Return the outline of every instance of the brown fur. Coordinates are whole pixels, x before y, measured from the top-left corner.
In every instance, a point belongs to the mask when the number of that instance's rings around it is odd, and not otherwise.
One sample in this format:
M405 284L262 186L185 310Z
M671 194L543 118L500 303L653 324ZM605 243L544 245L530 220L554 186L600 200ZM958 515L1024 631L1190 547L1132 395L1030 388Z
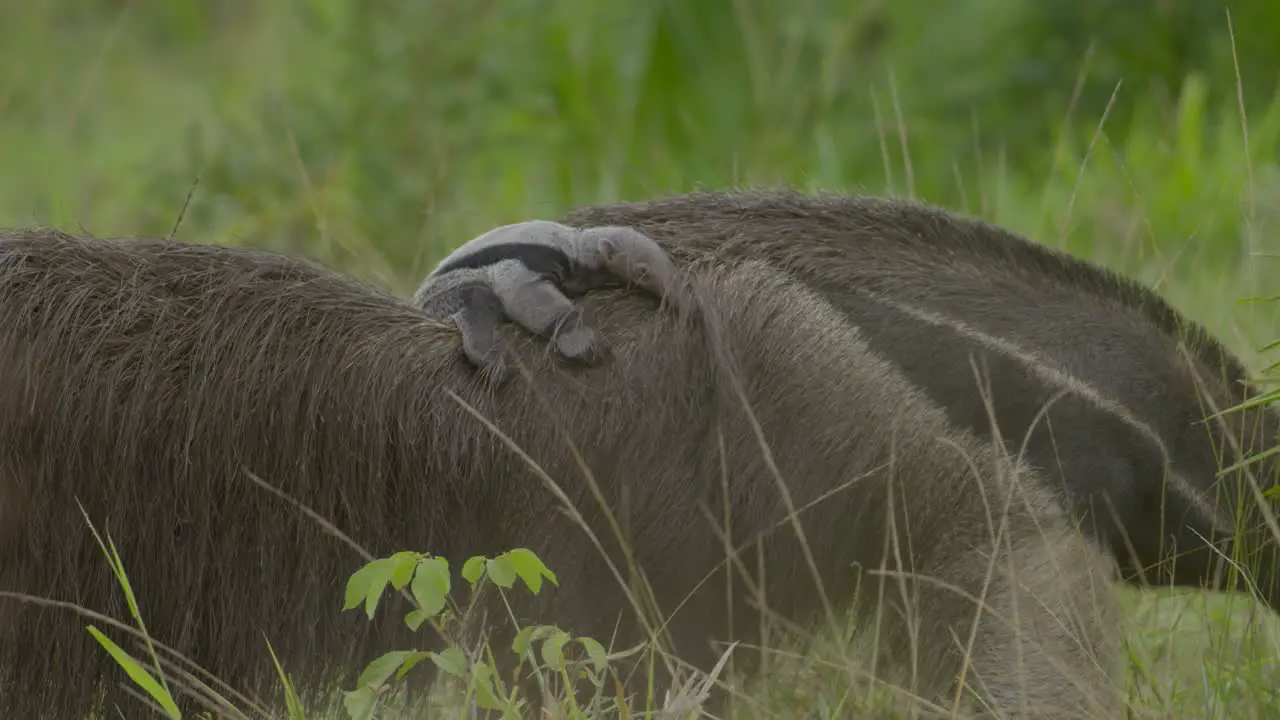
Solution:
M1280 442L1277 413L1257 409L1211 420L1206 417L1255 396L1243 365L1211 336L1146 287L1107 270L1027 240L998 227L912 202L867 197L763 191L703 192L640 203L582 208L563 221L575 226L622 225L634 227L658 240L682 265L763 261L783 270L827 300L863 332L871 348L896 364L961 426L986 438L996 430L1008 445L1072 495L1077 513L1120 561L1131 582L1231 588L1239 582L1218 553L1231 554L1233 536L1251 556L1238 558L1257 569L1262 598L1280 608L1280 577L1274 533L1252 487L1274 487L1280 462L1262 463L1218 480L1218 469Z
M564 441L573 440L621 520L636 561L648 573L659 608L668 615L708 576L667 627L676 654L707 670L716 657L707 640L728 635L725 610L732 606L735 638L751 642L757 625L740 579L731 605L717 571L723 548L701 511L730 507L730 536L749 562L763 541L769 609L795 621L813 620L822 609L767 458L785 481L809 538L816 567L833 604L847 605L862 569L901 568L985 597L991 609L980 618L968 679L1008 717L1114 717L1115 606L1104 579L1109 563L1076 533L1041 481L951 424L895 367L876 356L831 305L759 264L701 271L708 312L719 316L719 340L655 310L656 300L616 290L585 299L611 340L615 357L600 368L563 372L539 341L503 330L534 381L489 385L463 360L457 331L387 294L301 262L257 252L157 242L118 243L39 230L0 234L0 360L8 377L0 402L0 444L18 472L1 474L0 497L31 500L0 568L0 588L51 596L124 618L121 597L75 504L118 546L151 633L236 685L270 693L274 685L263 632L306 695L325 689L319 667L407 644L397 602L384 603L373 633L361 615L338 612L345 577L361 563L353 552L243 477L249 469L327 518L376 554L414 548L447 556L455 568L469 555L530 546L560 577L534 601L513 592L517 616L608 640L620 620L619 648L643 638L604 561L523 461L446 394L451 389L493 422L559 482L619 566L623 558ZM112 663L70 613L27 606L0 631L0 716L73 719L83 712ZM898 609L905 596L919 626L918 690L944 703L975 613L972 604L933 583L886 584L879 648L903 661L913 643ZM731 359L772 455L765 456L725 373ZM494 651L503 656L509 635L498 631ZM1003 525L1002 540L993 539L992 517ZM863 607L879 595L871 582Z
M0 457L0 570L17 562L20 555L21 530L30 511L30 507L27 484L18 480L13 464ZM13 623L16 616L16 608L0 600L0 637L3 637L3 629L8 627Z

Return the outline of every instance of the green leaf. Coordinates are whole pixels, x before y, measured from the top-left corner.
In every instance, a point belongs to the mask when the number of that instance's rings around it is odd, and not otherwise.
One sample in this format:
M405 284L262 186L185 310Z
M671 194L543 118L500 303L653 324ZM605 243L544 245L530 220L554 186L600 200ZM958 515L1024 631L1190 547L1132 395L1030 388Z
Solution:
M512 649L518 656L523 656L527 650L531 641L531 636L535 628L534 626L525 626L520 629L513 640L512 645Z
M545 666L558 671L565 668L565 659L563 653L563 647L572 639L568 632L556 631L542 644L541 653Z
M490 667L482 663L472 664L472 686L474 690L477 705L482 709L495 710L502 710L505 704L499 700L493 684Z
M405 621L408 627L412 630L417 631L425 621L431 617L431 614L422 609L416 609L409 612L406 616Z
M464 579L470 584L474 586L484 574L487 559L482 556L475 556L468 559L464 564L461 573Z
M433 655L433 653L427 652L414 652L411 656L404 660L396 674L397 679L401 679L415 666L423 660Z
M431 653L431 660L443 671L460 678L466 677L466 663L465 656L459 648L451 647L439 653Z
M533 643L561 631L554 625L523 626L518 632L512 643L512 650L523 658Z
M541 625L535 627L532 633L531 641L535 641L547 637L556 632L560 632L559 628L553 625Z
M389 558L394 567L391 580L392 586L399 591L408 585L418 564L419 554L410 552L400 552L394 554Z
M343 611L352 609L365 600L368 594L368 590L373 581L374 577L378 572L378 566L379 560L374 560L361 567L350 576L346 584Z
M168 691L143 667L111 640L102 633L94 626L90 625L86 629L106 650L126 672L132 680L158 703L164 710L168 716L174 720L179 720L183 716Z
M382 685L400 666L403 662L417 651L391 651L372 661L360 675L357 682L358 686L376 688Z
M537 626L527 626L520 629L512 643L512 648L519 656L523 657L531 645L539 640L546 638L560 629L552 625L539 625Z
M412 582L411 591L422 610L430 615L435 615L445 608L451 585L447 562L442 558L434 557L420 560Z
M531 550L519 548L506 553L505 556L515 571L536 596L540 591L543 577L547 577L553 584L558 584L555 576Z
M382 593L394 574L395 564L390 558L384 558L372 561L352 575L347 582L343 611L353 609L363 599L367 615L371 620Z
M581 637L576 640L584 649L591 661L597 673L603 673L607 668L608 664L607 653L604 647L597 641L589 637Z
M503 588L509 588L513 587L517 574L509 559L504 555L486 561L486 566L487 574L491 581Z
M374 689L370 687L362 687L353 691L344 691L343 704L351 720L371 720L376 702L376 694Z

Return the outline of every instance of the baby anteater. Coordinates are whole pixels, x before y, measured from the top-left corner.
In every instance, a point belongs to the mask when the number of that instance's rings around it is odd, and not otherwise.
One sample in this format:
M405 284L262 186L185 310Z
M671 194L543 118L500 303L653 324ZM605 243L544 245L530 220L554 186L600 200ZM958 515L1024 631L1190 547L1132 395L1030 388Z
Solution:
M496 228L463 244L442 260L415 292L415 303L431 311L448 314L462 332L464 352L476 366L494 367L499 360L495 355L496 327L507 316L534 333L553 336L556 348L565 358L599 360L603 343L589 326L585 326L569 296L613 284L633 284L665 297L677 278L672 261L653 240L630 228L600 227L583 230L548 221L530 221Z

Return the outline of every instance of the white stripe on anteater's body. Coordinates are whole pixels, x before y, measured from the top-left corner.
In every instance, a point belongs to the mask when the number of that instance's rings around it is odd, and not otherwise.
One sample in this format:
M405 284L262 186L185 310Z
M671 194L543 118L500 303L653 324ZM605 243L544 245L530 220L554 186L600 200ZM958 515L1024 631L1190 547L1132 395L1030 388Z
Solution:
M421 285L413 298L419 306L447 313L462 331L464 351L472 362L481 366L493 364L496 327L506 318L538 335L554 335L556 348L566 357L591 361L598 357L603 345L597 333L580 322L580 314L570 298L596 288L620 283L637 285L662 297L672 289L677 270L667 254L648 236L627 227L604 227L577 229L556 222L536 220L498 227L467 242L443 259ZM579 320L570 327L569 319Z

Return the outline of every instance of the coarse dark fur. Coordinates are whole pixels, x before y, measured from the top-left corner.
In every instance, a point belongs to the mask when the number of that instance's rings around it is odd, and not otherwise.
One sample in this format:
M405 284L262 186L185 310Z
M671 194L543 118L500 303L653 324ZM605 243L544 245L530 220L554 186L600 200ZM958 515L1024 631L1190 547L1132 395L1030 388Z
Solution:
M1116 608L1106 580L1111 563L1076 532L1043 483L980 440L960 431L817 296L762 265L707 269L698 275L720 339L661 312L653 298L617 291L594 293L585 300L613 342L613 358L601 367L565 372L541 341L502 329L533 381L490 384L465 361L456 329L403 301L323 269L264 253L156 241L123 243L36 230L0 234L0 363L6 378L0 398L0 495L11 520L0 554L0 588L70 601L123 619L122 599L76 504L118 547L151 634L243 689L271 694L275 681L263 639L268 638L307 700L327 688L320 668L429 640L404 638L403 605L384 601L372 634L362 615L339 612L344 580L361 559L302 515L244 478L249 470L325 517L377 555L409 548L444 555L456 569L464 557L529 546L560 576L536 599L510 592L518 617L629 646L644 637L605 562L524 462L445 392L450 389L490 419L562 486L619 568L627 565L564 440L572 440L623 523L636 563L648 574L659 609L670 616L670 649L704 670L717 658L707 640L731 635L750 644L759 626L741 578L730 603L718 567L725 550L702 512L729 507L729 536L749 567L762 541L767 607L788 620L813 620L823 609L770 467L776 466L800 515L828 599L846 606L861 570L895 569L937 580L863 588L864 610L883 595L879 645L889 659L908 660L910 619L919 624L918 691L947 705L975 610L952 586L989 604L977 625L967 679L1007 717L1115 717ZM76 615L0 599L9 620L0 625L0 717L80 718L103 679L122 679ZM733 366L771 453L767 457L724 372ZM511 635L496 629L494 652L502 659Z
M871 197L758 190L692 193L648 202L588 207L572 212L563 222L576 226L629 225L653 237L684 266L765 261L816 291L861 330L871 348L894 363L960 426L987 438L996 430L1009 446L1072 495L1077 513L1119 560L1126 578L1135 583L1220 588L1247 587L1222 559L1239 549L1237 560L1257 571L1260 596L1280 609L1280 581L1273 510L1261 504L1259 492L1277 485L1278 462L1261 462L1218 478L1219 470L1280 442L1280 421L1272 410L1258 409L1210 417L1255 396L1241 361L1150 289L1113 272L1030 241L996 226L915 202Z

